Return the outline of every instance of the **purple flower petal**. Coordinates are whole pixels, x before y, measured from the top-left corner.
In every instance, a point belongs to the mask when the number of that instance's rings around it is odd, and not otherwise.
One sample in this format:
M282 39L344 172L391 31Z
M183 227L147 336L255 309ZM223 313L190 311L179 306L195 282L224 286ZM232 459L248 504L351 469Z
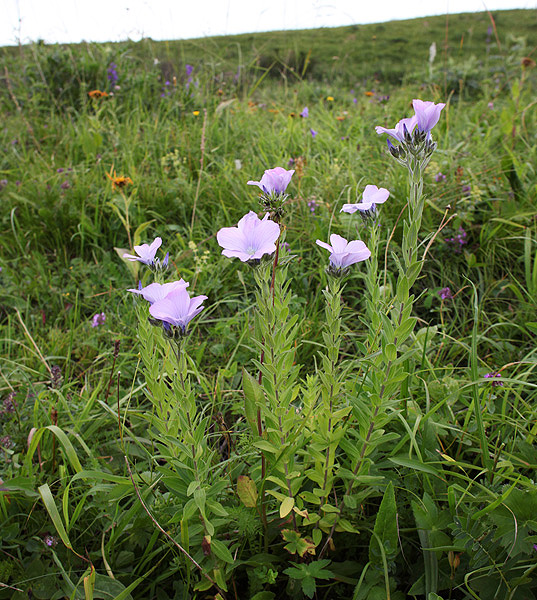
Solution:
M149 285L144 288L138 289L129 289L128 291L140 295L151 304L163 299L170 293L175 290L180 288L184 289L190 285L182 279L181 280L162 284L156 282Z
M417 121L418 131L429 133L439 120L441 111L447 105L443 103L436 104L430 101L424 101L417 99L413 99L413 105Z
M158 249L162 243L162 239L158 236L150 245L144 244L138 246L134 246L134 250L138 256L134 256L126 253L122 256L132 262L139 261L143 263L143 264L152 265L154 261L155 256Z
M265 170L264 174L259 182L253 181L248 181L247 185L256 185L267 194L283 194L285 191L295 171L293 170L287 170L281 167L277 167L273 169Z
M331 245L325 243L320 240L316 240L316 244L332 252L329 259L332 267L336 269L344 269L358 262L365 260L371 256L371 252L363 241L357 240L349 242L344 238L336 234L331 234L330 239Z
M278 224L270 220L268 214L261 220L260 220L255 212L251 211L240 220L237 227L229 227L220 229L217 234L217 239L218 243L223 249L222 254L230 258L237 257L243 262L254 259L259 259L265 254L272 254L276 248L276 242L280 234L280 228Z

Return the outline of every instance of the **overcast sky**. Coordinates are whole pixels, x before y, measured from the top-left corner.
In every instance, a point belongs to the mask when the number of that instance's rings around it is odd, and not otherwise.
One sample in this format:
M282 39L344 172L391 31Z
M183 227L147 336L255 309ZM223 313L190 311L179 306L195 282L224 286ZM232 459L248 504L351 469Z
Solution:
M150 37L156 40L195 38L216 35L277 30L312 28L379 22L440 14L515 8L537 8L537 0L425 0L167 0L0 0L2 6L0 22L0 46L17 44L19 39L24 43L41 39L49 43L59 42L139 40L143 37Z

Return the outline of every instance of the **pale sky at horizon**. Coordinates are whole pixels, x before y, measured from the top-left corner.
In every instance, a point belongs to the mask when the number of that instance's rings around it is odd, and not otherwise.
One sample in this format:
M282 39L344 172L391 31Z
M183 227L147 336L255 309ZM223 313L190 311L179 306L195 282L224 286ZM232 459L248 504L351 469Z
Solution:
M360 0L90 0L1 0L6 4L0 22L0 46L17 44L19 39L24 43L41 39L48 43L62 43L86 41L117 41L150 37L155 40L200 38L208 36L279 30L288 30L351 25L444 14L520 8L537 9L537 0L405 0L379 0L375 2Z

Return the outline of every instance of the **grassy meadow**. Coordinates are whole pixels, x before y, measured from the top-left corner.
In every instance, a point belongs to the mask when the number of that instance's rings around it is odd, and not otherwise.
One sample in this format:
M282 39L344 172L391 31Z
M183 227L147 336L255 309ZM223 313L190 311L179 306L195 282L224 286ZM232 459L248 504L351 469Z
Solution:
M176 42L58 45L39 43L2 49L0 80L0 474L0 598L231 599L260 600L303 598L325 599L526 600L537 598L537 350L537 127L536 10L457 15L323 30L258 34ZM378 284L384 298L398 290L408 184L405 170L393 160L375 126L391 127L412 113L413 98L447 103L432 134L438 146L424 175L425 202L420 234L423 269L412 289L415 326L401 349L400 376L381 411L370 409L365 382L379 355L367 355L373 296L364 264L354 265L341 294L341 311L330 315L326 251L315 244L332 234L367 240L368 229L358 216L339 213L371 183L391 191L378 224ZM255 269L221 255L215 232L234 225L251 209L261 214L257 188L245 184L277 166L295 170L287 200L281 314L275 318L293 339L281 341L297 390L289 407L297 416L310 401L312 416L302 426L289 478L297 481L291 509L279 491L280 473L264 477L266 445L249 427L248 397L260 393L243 372L262 373L258 352L270 335L261 336ZM143 265L122 260L122 254L159 236L170 256L166 280L185 278L191 294L207 295L203 312L190 324L185 367L190 382L182 391L199 413L199 421L186 438L164 431L155 398L175 391L168 341L147 321L143 306L126 290L151 281ZM327 383L340 389L342 441L325 443L337 456L329 493L314 493L319 474L312 462L326 451L314 428ZM338 360L329 352L337 337Z

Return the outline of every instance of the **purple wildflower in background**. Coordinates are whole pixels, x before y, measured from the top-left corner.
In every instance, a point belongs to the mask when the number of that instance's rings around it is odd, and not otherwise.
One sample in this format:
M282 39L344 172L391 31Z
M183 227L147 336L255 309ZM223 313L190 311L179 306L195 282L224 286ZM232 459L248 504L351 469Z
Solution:
M439 297L440 295L441 300L452 299L453 297L452 293L449 287L443 287L438 293Z
M312 138L315 138L317 135L319 133L312 128L310 128L310 132L312 136Z
M309 115L309 111L307 105L300 114L300 117L305 118L307 118Z
M118 79L117 66L113 61L109 66L107 70L107 77L110 83L110 87L115 87L117 83Z
M56 537L49 534L45 534L43 538L44 543L49 547L53 547L57 545L58 544L58 540Z
M205 308L201 305L207 296L202 295L190 298L189 294L185 287L181 287L172 291L164 298L153 303L149 308L149 312L154 318L164 322L164 323L178 328L184 333L189 322Z
M367 259L371 256L371 252L363 241L357 240L349 242L344 238L336 234L331 234L330 239L331 245L316 239L318 245L330 251L330 266L337 271L343 270L356 263Z
M344 204L340 212L344 212L352 214L358 210L362 212L375 212L376 205L384 203L388 198L390 194L388 190L384 188L379 188L374 185L367 185L364 190L361 203L348 204Z
M8 181L7 179L4 179L0 180L0 190L2 190L4 188L8 185Z
M187 79L187 81L185 85L186 89L190 89L190 85L193 81L192 73L194 69L192 65L186 63L185 68Z
M162 284L156 282L149 285L144 288L136 289L127 289L131 292L140 295L151 304L163 299L174 290L181 289L185 289L190 285L182 279L181 280Z
M453 247L455 253L461 253L463 245L467 244L467 233L462 226L460 226L457 234L450 238L446 238L444 241Z
M237 227L229 227L220 229L217 234L217 239L218 243L223 249L222 254L230 258L237 257L243 262L259 259L266 254L272 254L276 249L276 242L280 234L280 228L278 224L270 220L268 213L261 221L255 212L251 211L240 220Z
M446 175L440 172L439 171L435 176L435 182L439 183L440 182L446 180Z
M10 414L15 412L18 405L15 400L16 392L12 391L4 398L3 402L3 406L0 411L0 415L3 414Z
M58 173L62 173L64 172L64 168L57 168L56 172Z
M257 185L266 195L279 194L283 194L285 191L295 171L293 170L286 170L281 167L276 167L265 171L260 181L248 181L247 185Z
M461 190L464 196L469 197L471 194L471 186L469 185L466 185L462 186Z
M284 242L281 244L281 248L284 248L288 253L290 250L290 244L286 242Z
M318 206L315 200L309 200L307 204L310 209L310 211L311 213L315 213L315 211Z
M2 448L6 450L8 450L13 446L15 445L13 441L11 439L9 435L4 435L6 436L0 437L0 448Z
M491 372L484 375L484 378L496 378L501 377L501 374L498 372ZM503 386L503 382L494 380L491 382L493 387Z
M144 244L138 246L134 245L134 250L138 256L134 256L127 253L123 254L123 258L127 258L130 262L138 261L144 264L152 266L155 261L155 256L158 249L162 243L162 239L158 236L150 245Z
M353 102L355 105L359 102L358 101L356 97L353 97Z
M104 312L102 312L94 315L92 319L92 327L95 328L99 326L104 324L106 320L106 316Z
M61 189L66 190L64 189L69 189L71 186L69 182L69 181L65 180L67 181L63 181L61 185L60 184Z

